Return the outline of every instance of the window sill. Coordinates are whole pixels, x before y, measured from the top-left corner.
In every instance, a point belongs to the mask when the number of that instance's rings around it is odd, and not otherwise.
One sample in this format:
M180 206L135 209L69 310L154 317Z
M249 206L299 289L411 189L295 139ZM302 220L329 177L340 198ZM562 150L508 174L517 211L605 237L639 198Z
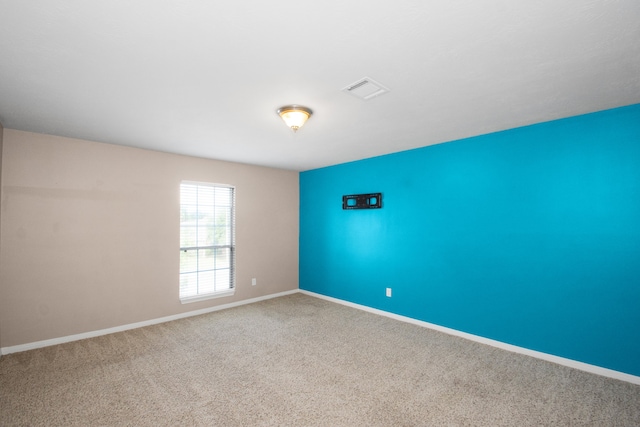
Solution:
M213 293L201 295L190 297L180 298L181 303L184 304L202 301L212 299L224 297L233 296L235 292L235 289L231 289L229 290L221 291Z

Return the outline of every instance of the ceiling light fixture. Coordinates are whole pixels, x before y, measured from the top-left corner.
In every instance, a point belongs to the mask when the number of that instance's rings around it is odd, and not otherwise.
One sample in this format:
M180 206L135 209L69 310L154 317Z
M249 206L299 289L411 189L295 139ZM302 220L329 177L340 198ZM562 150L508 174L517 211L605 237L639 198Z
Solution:
M312 111L308 108L303 106L297 105L289 105L281 107L277 110L277 114L281 117L288 127L289 127L295 132L301 127L302 127L309 117L312 115Z

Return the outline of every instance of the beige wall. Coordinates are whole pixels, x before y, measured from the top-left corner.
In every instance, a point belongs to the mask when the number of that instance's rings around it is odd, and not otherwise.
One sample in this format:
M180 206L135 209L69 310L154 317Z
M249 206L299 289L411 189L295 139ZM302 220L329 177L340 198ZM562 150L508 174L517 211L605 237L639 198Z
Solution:
M299 189L297 172L189 157L5 129L4 138L0 256L0 324L3 348L139 322L298 288L298 223ZM182 305L178 297L179 237L179 185L182 179L236 185L237 255L237 287L235 296ZM257 278L257 287L250 286L253 277Z

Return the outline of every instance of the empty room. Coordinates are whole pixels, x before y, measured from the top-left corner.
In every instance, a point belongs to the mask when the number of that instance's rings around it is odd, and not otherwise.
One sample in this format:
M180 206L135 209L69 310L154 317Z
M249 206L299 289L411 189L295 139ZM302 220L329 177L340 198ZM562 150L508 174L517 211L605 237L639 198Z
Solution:
M640 2L629 0L366 2L155 1L0 0L0 426L640 426Z

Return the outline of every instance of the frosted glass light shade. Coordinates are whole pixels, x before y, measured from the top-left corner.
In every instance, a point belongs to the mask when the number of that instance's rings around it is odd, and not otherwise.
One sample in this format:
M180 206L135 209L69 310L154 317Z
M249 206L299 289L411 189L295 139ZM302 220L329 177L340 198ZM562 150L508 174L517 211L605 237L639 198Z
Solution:
M312 114L312 112L309 108L298 105L290 105L288 106L284 106L277 110L277 114L281 117L288 127L289 127L295 132L301 127L302 127L307 120Z

